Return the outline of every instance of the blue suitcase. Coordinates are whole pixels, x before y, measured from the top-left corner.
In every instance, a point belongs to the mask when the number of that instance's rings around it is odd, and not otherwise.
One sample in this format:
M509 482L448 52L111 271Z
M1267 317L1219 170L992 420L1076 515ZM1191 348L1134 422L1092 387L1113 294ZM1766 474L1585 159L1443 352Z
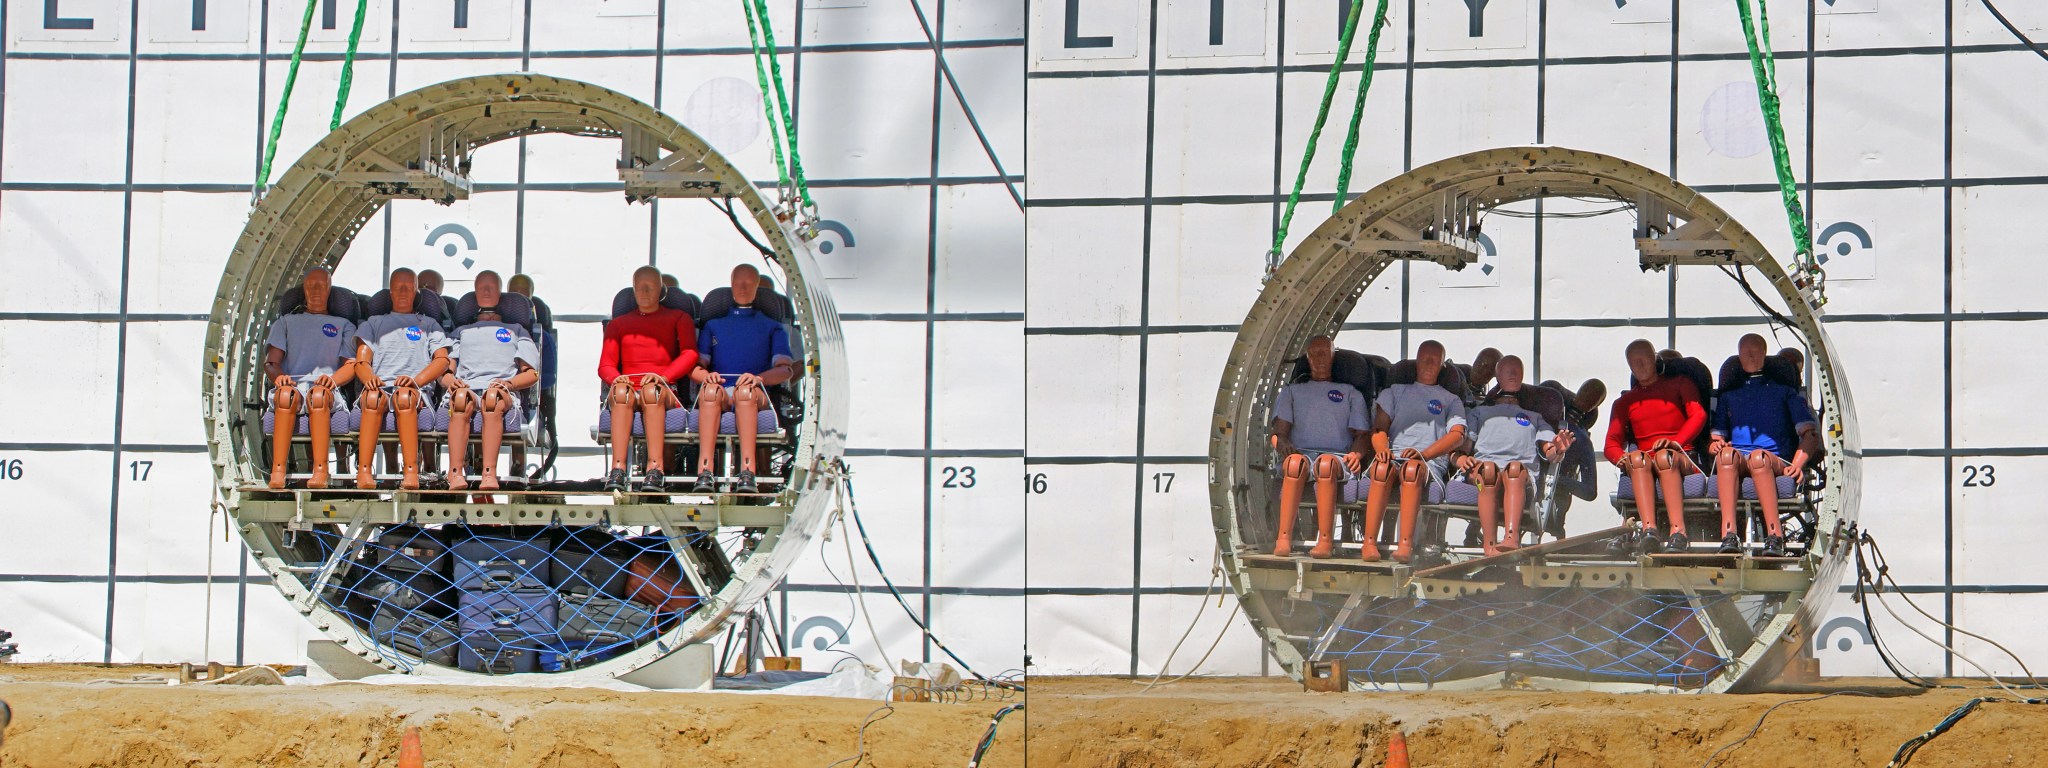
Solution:
M557 550L553 557L550 583L564 593L591 596L622 597L625 593L627 570L624 562L609 555L573 549L574 544L569 544Z
M373 619L373 633L377 642L432 664L447 666L457 663L457 635L455 623L450 620L438 620L424 614L392 608L378 610Z
M446 577L438 573L398 570L384 570L380 568L365 574L354 588L355 595L368 602L370 613L388 606L404 610L415 610L442 617L453 615L457 606L457 599Z
M459 617L460 630L466 633L491 632L504 635L536 638L528 645L553 639L557 634L559 608L555 593L546 589L539 590L463 591L460 598Z
M560 634L564 641L589 641L600 646L638 642L652 636L656 630L656 615L646 607L634 602L610 597L572 594L562 594L558 613Z
M469 633L462 637L456 654L458 667L467 671L495 675L538 672L538 657L541 646L514 635L506 636L489 633Z
M550 557L543 548L529 542L483 537L463 541L453 548L455 587L465 590L545 590L551 575Z

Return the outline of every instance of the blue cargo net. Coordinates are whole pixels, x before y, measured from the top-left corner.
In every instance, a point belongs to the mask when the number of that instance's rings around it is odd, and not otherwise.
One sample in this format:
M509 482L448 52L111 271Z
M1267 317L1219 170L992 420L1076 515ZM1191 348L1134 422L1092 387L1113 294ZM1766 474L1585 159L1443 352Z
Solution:
M1369 687L1426 685L1505 672L1597 682L1652 684L1697 689L1715 677L1728 663L1709 638L1700 613L1725 610L1752 620L1734 595L1688 596L1623 588L1528 589L1511 587L1453 599L1367 598L1325 637L1327 646L1315 660L1342 660L1351 682Z
M570 671L625 654L679 624L702 601L665 535L599 527L527 526L448 526L391 525L349 544L347 534L336 530L312 531L325 561L342 545L350 547L327 576L319 598L326 607L349 620L363 639L383 649L386 656L408 671L421 663L487 674ZM676 537L683 546L712 546L709 532L692 532Z

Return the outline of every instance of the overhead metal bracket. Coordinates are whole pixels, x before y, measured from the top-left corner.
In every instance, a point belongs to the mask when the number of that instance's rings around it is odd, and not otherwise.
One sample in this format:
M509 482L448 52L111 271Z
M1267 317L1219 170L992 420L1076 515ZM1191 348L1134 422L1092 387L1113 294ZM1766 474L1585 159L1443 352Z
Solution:
M728 195L725 184L702 159L678 152L661 156L662 148L658 136L636 126L627 125L621 133L621 154L617 169L629 202L643 202L656 198L714 198Z
M1749 259L1741 255L1735 244L1724 237L1711 222L1703 218L1695 218L1667 234L1657 237L1645 237L1640 234L1636 239L1640 268L1645 271L1662 270L1669 266L1703 265L1735 266L1748 263Z
M421 199L445 205L469 198L473 185L469 175L471 161L469 144L439 120L423 127L419 136L417 160L403 163L373 149L365 149L347 164L353 168L333 173L337 181L362 185L371 199Z

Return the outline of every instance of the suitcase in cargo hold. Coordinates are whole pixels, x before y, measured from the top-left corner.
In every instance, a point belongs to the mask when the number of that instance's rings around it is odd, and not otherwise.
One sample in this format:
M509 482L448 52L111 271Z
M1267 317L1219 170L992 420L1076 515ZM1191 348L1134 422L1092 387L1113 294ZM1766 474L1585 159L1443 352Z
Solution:
M538 645L517 635L498 635L491 633L469 633L462 637L457 654L457 664L463 670L495 675L538 671Z
M684 613L693 608L699 599L690 583L683 579L679 562L675 556L665 552L659 553L649 552L634 558L627 564L626 594L630 600L649 607L659 614Z
M600 644L612 644L638 641L652 635L655 630L655 614L646 607L634 602L612 598L563 594L558 615L561 638L566 642L587 641Z
M373 619L373 630L376 641L429 663L444 666L455 664L457 639L455 623L448 620L438 620L422 614L387 608L377 611Z
M519 637L533 636L532 644L551 638L557 633L558 602L554 592L542 590L463 591L460 598L459 623L463 633L492 632Z
M448 547L434 532L407 525L389 527L378 537L373 548L377 553L377 569L388 572L425 572L445 575Z
M612 556L571 549L566 546L554 552L551 583L564 593L620 597L624 595L627 574L625 562Z
M475 538L456 545L453 549L455 587L461 589L534 590L545 589L550 575L550 560L545 550L532 543L489 538Z
M445 617L454 613L457 600L446 578L436 573L409 571L385 571L379 570L364 575L353 591L369 601L371 612L389 607L410 611L419 611Z

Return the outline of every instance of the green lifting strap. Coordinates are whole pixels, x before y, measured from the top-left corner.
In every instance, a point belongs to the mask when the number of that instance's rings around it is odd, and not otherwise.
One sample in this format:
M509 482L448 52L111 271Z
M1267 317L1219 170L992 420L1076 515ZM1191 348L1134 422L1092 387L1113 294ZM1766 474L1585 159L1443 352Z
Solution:
M338 130L341 125L344 111L352 85L352 71L363 29L369 0L358 0L340 78L338 94L330 124L330 131Z
M1320 134L1327 120L1344 65L1347 61L1361 15L1363 0L1354 0L1351 5L1339 41L1338 49L1327 78L1323 97L1302 158L1295 182L1275 231L1273 242L1268 254L1268 272L1277 266L1311 164L1317 148ZM1375 50L1378 27L1385 19L1387 0L1380 0L1373 35ZM1370 65L1360 83L1359 105L1363 104L1364 92L1370 81ZM1350 158L1348 153L1343 159L1340 174L1348 177Z
M1388 0L1381 0L1372 28L1368 36L1368 43L1348 134L1340 164L1333 209L1333 215L1343 207L1348 200L1348 190L1361 129L1362 118L1375 67L1381 30L1387 25Z
M1772 153L1777 177L1795 248L1795 260L1801 266L1817 270L1816 266L1806 263L1811 254L1811 233L1799 199L1781 119L1774 60L1770 47L1767 4L1766 0L1757 0L1757 20L1753 20L1749 0L1736 0L1740 16Z
M268 179L291 95L302 58L304 48L308 38L315 8L320 0L308 0L302 19L301 29L291 57L286 80L281 93L279 107L273 118L264 155L258 169L256 180L252 188L252 195L260 198L268 186Z
M768 8L765 0L741 0L746 12L752 48L771 140L771 153L775 155L781 184L786 188L793 188L801 207L814 210L816 205L810 194L797 145L797 128L784 87ZM784 166L779 144L787 142L788 165Z

